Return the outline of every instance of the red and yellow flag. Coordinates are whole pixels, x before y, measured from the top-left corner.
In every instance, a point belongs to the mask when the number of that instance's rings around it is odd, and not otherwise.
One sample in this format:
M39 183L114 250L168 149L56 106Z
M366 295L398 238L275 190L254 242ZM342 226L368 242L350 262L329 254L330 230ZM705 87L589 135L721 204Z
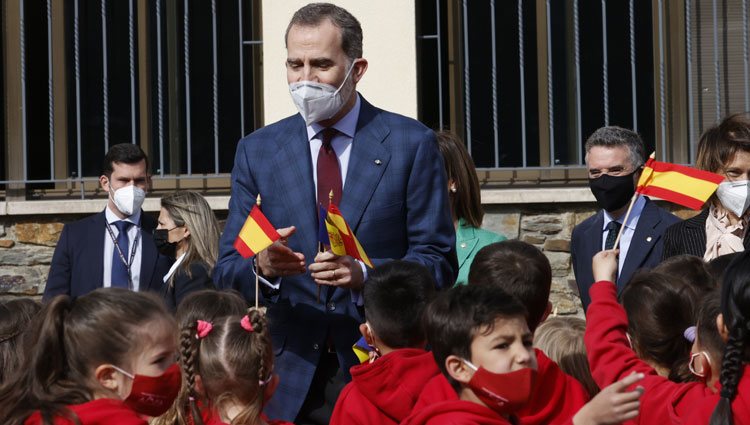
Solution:
M254 205L247 218L234 243L235 248L243 258L248 258L255 255L269 246L280 237L274 227L263 214L258 206Z
M348 255L363 262L368 266L372 268L374 267L364 250L346 222L343 216L336 206L331 201L328 211L325 222L328 233L331 250L334 254L341 256Z
M656 161L650 156L645 165L637 186L636 192L644 195L648 195L696 210L700 210L710 196L714 193L718 186L725 178L721 175L680 165Z

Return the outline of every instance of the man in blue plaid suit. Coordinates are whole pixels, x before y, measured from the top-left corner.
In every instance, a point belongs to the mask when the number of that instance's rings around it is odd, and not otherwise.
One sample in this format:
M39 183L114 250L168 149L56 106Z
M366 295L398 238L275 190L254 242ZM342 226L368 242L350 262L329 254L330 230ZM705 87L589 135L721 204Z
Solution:
M340 193L335 194L334 200L375 266L395 258L422 263L432 272L439 286L452 286L456 275L455 235L447 199L448 186L433 132L413 119L378 109L357 93L356 87L369 65L362 55L362 32L358 21L345 10L330 4L310 4L296 12L287 29L287 76L293 100L301 112L258 130L241 140L236 152L228 219L220 244L220 257L213 276L220 287L239 289L249 301L255 298L254 264L258 266L263 304L267 306L275 355L274 371L281 377L277 391L265 409L270 418L306 423L326 423L342 385L350 379L349 368L358 363L351 346L359 339L358 326L363 320L360 295L369 269L361 262L350 257L318 252L318 204L327 205L330 179L340 179ZM259 193L262 198L262 210L283 238L250 260L241 258L232 245ZM331 166L323 155L335 155Z

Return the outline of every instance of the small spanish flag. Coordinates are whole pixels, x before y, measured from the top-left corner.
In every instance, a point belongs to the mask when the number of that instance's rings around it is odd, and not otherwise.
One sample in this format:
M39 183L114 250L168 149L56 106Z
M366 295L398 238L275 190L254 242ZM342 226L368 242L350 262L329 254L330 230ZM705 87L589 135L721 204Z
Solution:
M352 348L361 365L369 360L369 353L373 350L366 341L364 337L361 337L353 346Z
M348 255L363 262L368 266L372 268L374 267L364 250L346 222L343 216L336 206L331 201L328 211L325 222L328 234L331 250L334 254L341 256Z
M684 166L656 161L652 155L645 164L635 192L644 195L648 195L696 210L700 209L716 190L719 184L724 180L723 176L713 173Z
M254 205L247 218L234 243L235 248L243 258L248 258L255 255L269 246L281 237L261 211L258 205Z

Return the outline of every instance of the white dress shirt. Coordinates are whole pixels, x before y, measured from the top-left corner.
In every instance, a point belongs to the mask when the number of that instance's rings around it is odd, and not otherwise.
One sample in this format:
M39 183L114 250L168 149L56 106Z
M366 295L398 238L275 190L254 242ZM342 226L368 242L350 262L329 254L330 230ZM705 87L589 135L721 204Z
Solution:
M163 278L163 282L166 283L176 271L179 266L183 260L186 254L186 252L185 252L178 257L172 265L168 272Z
M620 252L618 260L618 270L617 274L618 278L623 267L629 248L634 233L640 216L645 206L646 200L644 196L639 196L634 204L629 217L628 222L624 224L624 228L619 244L619 248ZM603 250L605 246L608 231L607 228L608 224L613 220L610 214L606 211L604 211L603 219L602 238L602 242L601 249ZM624 215L617 220L621 225L624 218Z
M102 231L104 235L103 287L110 287L113 256L115 249L114 243L108 230L105 227ZM133 223L127 231L129 240L127 253L122 253L128 262L131 256L131 252L134 248L133 243L141 232L140 223L141 210L139 210L132 215L123 220ZM132 291L139 291L141 265L142 243L142 235L138 240L130 270L132 282ZM119 233L118 229L113 223L121 220L115 213L111 211L108 205L105 209L105 218L116 240Z

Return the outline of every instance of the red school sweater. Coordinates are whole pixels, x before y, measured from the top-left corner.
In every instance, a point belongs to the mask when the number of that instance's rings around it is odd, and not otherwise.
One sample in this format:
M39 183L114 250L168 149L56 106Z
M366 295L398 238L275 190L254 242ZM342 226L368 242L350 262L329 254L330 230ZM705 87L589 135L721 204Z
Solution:
M511 423L506 419L487 407L473 402L456 399L457 400L442 401L415 412L403 421L401 425L510 425Z
M648 424L681 424L687 417L690 410L698 403L713 395L713 391L702 382L676 383L658 375L654 369L639 358L630 347L626 334L628 323L625 310L617 301L617 288L612 282L602 281L595 283L590 289L591 302L587 312L587 324L584 339L593 378L599 387L603 388L624 378L634 372L644 373L645 378L635 385L643 386L645 390L640 399L640 415L627 423Z
M103 398L80 404L67 406L77 417L81 425L107 425L111 424L126 425L148 425L148 422L127 406L120 400ZM24 425L39 425L43 423L40 412L34 412L24 423ZM52 422L56 425L74 425L76 421L59 416L55 416Z
M431 353L424 350L407 348L395 350L371 363L366 363L351 368L352 381L341 392L334 409L330 424L335 425L357 424L362 425L398 424L409 415L420 393L427 381L440 373Z
M733 416L734 425L750 425L750 365L746 364L743 369L743 374L738 386L738 391L736 396L731 405ZM719 394L713 394L698 402L694 409L690 413L684 423L688 425L708 424L711 416L719 400Z
M588 401L589 397L582 384L572 377L562 372L557 364L547 357L542 351L536 350L538 367L534 393L528 405L518 412L519 421L523 425L557 425L570 423L572 418ZM438 402L450 400L458 400L458 396L446 378L442 374L434 377L425 386L414 408L414 413Z

